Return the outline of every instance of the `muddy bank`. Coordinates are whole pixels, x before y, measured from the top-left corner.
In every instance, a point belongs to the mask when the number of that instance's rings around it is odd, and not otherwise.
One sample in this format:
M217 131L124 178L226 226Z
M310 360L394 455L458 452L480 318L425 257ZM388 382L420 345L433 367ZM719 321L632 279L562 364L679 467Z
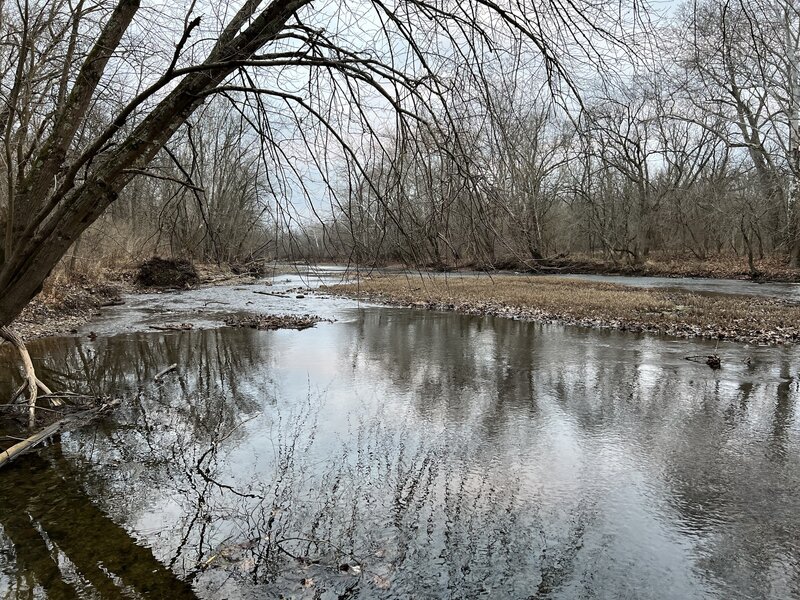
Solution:
M667 335L685 338L694 337L735 341L761 345L794 343L800 340L800 305L769 298L746 296L707 295L668 290L643 289L589 281L576 281L545 277L527 278L504 276L463 279L443 279L417 275L366 278L357 283L335 285L324 288L326 292L390 305L512 318L517 319Z

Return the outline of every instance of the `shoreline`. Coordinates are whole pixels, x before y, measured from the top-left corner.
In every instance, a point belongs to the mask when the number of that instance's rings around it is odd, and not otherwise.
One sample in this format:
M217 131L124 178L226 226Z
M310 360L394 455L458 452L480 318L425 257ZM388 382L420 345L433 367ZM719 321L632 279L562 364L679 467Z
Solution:
M123 295L134 295L152 293L179 293L187 290L220 285L246 285L257 282L257 278L247 274L237 274L216 269L204 269L200 281L195 285L187 287L140 287L133 283L134 269L122 271L102 280L84 283L74 282L63 284L55 291L35 297L10 327L26 342L38 339L74 333L93 318L99 316L102 309L124 304Z
M697 338L760 345L778 346L800 342L800 305L781 300L757 296L739 295L708 295L691 292L636 287L588 281L570 280L537 275L526 278L499 275L483 281L443 280L416 275L412 277L395 276L374 276L358 282L325 286L320 290L331 294L385 305L419 309L447 311L476 316L490 316L537 322L661 335L679 338Z
M545 275L610 275L634 277L696 278L737 280L758 283L800 283L800 269L792 269L782 257L768 257L756 261L757 276L753 276L745 258L716 257L703 260L682 258L654 258L637 265L621 262L614 262L589 256L575 256L544 259L538 261L518 259L499 260L491 264L471 262L420 265L416 267L398 263L388 263L381 265L359 266L361 272L404 272L413 271L439 273L482 273L496 275L516 273L534 276ZM322 260L319 264L337 264Z
M358 269L371 274L362 277L359 284L334 284L325 289L337 295L393 306L439 310L585 327L611 329L686 338L694 337L763 345L780 345L800 342L800 311L800 306L781 300L752 295L718 296L712 302L706 294L655 288L639 288L623 284L568 279L541 273L486 272L467 269L441 270L404 270L395 265L382 269ZM102 309L123 303L122 295L162 292L180 293L184 289L255 283L263 278L203 265L200 282L188 288L142 288L133 283L134 268L118 271L100 280L56 284L32 301L11 327L26 341L74 332L99 314ZM514 298L502 298L502 288L512 284L541 283L546 287L579 290L615 291L612 305L621 310L610 312L586 305L568 294L555 294L561 301L555 305L552 298L527 299L516 291ZM427 282L428 292L443 286L457 294L409 294L408 281ZM501 281L501 297L475 297L469 287L482 288L491 277L492 286ZM593 270L590 274L665 277L692 277L681 273L646 275ZM709 303L718 305L711 311L714 315L731 308L735 314L722 314L719 320L703 318ZM475 275L460 282L450 279L433 283L445 273ZM642 319L643 293L648 300L661 314L658 319L648 310ZM751 326L753 314L766 316L762 326ZM276 273L293 270L298 264L285 264ZM691 318L684 321L686 311L674 308L699 308L704 310L690 310ZM740 279L749 282L786 282L780 279L760 280ZM375 288L376 282L394 283ZM628 312L632 298L635 311ZM721 280L733 277L709 277ZM585 274L571 271L562 274Z
M143 286L135 283L137 268L133 267L108 271L99 277L87 278L79 276L71 280L50 282L42 293L35 297L10 327L26 342L38 339L74 333L95 317L101 316L101 310L126 303L123 296L134 296L144 294L179 294L185 291L222 286L243 286L269 282L276 277L294 272L296 266L286 263L277 263L269 266L264 273L259 275L206 264L194 264L199 278L195 283L184 286Z

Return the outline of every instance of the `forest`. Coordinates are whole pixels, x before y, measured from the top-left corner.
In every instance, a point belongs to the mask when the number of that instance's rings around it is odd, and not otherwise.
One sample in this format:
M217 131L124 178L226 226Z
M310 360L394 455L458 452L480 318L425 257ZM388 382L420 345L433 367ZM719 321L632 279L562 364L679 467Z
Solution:
M305 40L323 60L339 65L320 68L275 51L277 75L251 75L239 65L236 84L227 84L185 120L147 164L128 168L117 198L64 254L59 270L86 273L110 264L129 265L155 254L236 266L266 260L344 261L355 264L528 269L590 258L611 269L675 259L693 262L731 258L758 276L760 264L796 268L800 259L800 219L797 198L800 173L800 16L790 0L701 0L654 7L585 8L577 13L547 4L553 23L538 30L541 52L530 32L511 21L469 31L435 23L430 31L449 40L447 52L419 45L399 25L371 50L377 60L356 62L358 73L342 62L369 32L345 33L360 13L354 8L328 42ZM33 160L52 119L49 107L67 103L66 89L103 7L62 3L3 7L2 82L5 155L0 208L6 216ZM112 62L118 73L97 79L103 93L81 114L79 136L88 141L123 106L128 84L147 81L157 55L169 52L169 43L150 58L123 36ZM418 61L402 72L389 53L398 36ZM173 62L194 51L188 17ZM6 217L6 255L15 244L13 220ZM267 91L257 77L276 84ZM86 142L71 140L75 153ZM84 151L82 169L92 166Z

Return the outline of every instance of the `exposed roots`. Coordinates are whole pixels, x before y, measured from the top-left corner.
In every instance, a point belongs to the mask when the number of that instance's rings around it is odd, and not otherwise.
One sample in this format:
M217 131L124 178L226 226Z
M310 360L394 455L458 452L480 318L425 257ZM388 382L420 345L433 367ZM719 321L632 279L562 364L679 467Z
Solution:
M28 418L28 424L31 429L35 426L37 402L40 390L49 400L54 406L61 406L64 402L55 394L36 376L35 369L28 351L23 341L14 331L7 327L0 327L0 340L10 343L21 358L24 383L12 396L11 403L15 403L27 390Z
M29 354L25 345L21 338L8 327L0 327L0 338L5 341L9 342L15 348L21 359L23 368L23 375L28 392L28 401L29 427L32 429L35 425L35 418L36 404L40 382L36 376L35 370ZM23 387L17 392L17 396L22 393ZM49 390L45 393L51 393ZM12 402L16 400L15 397Z

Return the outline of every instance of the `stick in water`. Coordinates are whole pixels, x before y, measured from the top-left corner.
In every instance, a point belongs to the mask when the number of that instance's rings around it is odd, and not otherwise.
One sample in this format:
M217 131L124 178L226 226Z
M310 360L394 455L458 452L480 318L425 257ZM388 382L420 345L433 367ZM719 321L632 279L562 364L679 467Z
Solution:
M158 381L164 376L177 368L177 363L172 364L156 374L154 378L155 381Z

